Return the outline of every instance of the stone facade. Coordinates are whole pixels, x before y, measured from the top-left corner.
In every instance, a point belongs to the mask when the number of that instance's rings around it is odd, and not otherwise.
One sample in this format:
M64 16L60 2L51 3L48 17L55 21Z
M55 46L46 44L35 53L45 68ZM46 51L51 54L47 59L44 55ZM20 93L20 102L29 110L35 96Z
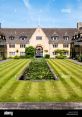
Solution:
M3 45L7 46L6 47L6 54L7 58L9 57L20 56L24 56L25 52L25 47L32 46L36 48L36 49L39 48L39 49L42 48L42 54L43 58L46 54L49 54L51 58L55 58L55 57L57 54L55 52L57 49L68 50L68 52L64 54L68 57L70 57L70 55L72 52L71 46L72 40L73 37L75 33L79 31L82 25L80 24L82 23L78 24L77 28L41 28L39 27L35 29L35 28L18 29L2 28L0 30L0 46ZM5 41L5 43L1 43L3 42L4 39ZM5 51L4 52L5 54Z

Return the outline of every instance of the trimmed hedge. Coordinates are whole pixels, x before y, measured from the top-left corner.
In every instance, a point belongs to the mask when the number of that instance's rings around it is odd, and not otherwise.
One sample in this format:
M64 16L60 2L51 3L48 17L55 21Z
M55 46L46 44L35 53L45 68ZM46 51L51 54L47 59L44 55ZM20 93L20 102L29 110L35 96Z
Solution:
M45 58L49 58L48 59L51 57L49 56L51 55L47 54L46 53Z
M54 58L60 59L64 59L68 57L64 55L59 55Z

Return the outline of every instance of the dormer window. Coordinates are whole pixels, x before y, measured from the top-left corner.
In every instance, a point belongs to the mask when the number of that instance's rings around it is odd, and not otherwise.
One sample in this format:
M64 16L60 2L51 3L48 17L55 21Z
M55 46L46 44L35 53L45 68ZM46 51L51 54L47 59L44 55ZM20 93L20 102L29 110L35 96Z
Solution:
M81 39L82 37L82 32L80 35Z
M59 37L58 36L54 36L50 38L53 40L54 42L54 40L58 40Z
M26 40L27 36L20 36L19 39L24 40Z
M64 36L64 38L63 36L64 40L68 41L69 40L69 36Z
M0 34L0 38L2 41L6 41L6 40L5 36L1 35Z
M15 37L14 36L10 36L9 38L10 40L14 40Z

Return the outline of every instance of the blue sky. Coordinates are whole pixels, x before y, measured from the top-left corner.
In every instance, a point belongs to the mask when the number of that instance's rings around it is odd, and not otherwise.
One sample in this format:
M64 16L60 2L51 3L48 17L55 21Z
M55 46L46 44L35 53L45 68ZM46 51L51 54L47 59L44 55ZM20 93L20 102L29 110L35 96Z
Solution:
M59 28L66 27L76 27L76 23L80 21L81 23L82 19L82 0L0 0L0 22L2 23L2 27L8 27L6 28L12 27L12 28L16 27L20 28L37 27L39 24L42 27L61 27Z

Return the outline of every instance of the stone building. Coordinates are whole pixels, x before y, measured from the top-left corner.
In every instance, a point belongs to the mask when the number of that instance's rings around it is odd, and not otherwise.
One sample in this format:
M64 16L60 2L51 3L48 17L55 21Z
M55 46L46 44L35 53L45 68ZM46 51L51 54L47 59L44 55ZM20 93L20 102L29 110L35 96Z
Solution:
M78 43L80 47L81 42L81 38L82 34L81 33L81 29L82 27L80 25L82 24L80 23L79 22L77 28L40 28L42 27L34 28L0 28L0 56L4 56L3 55L7 57L7 58L9 57L20 56L24 56L25 54L25 47L27 47L32 46L36 48L36 56L44 57L47 54L49 54L51 58L55 58L55 57L57 53L55 51L58 49L68 50L68 52L64 53L67 57L68 57L72 56L71 57L75 56L76 49L73 49L77 47L75 45L76 43L77 42L72 39L76 39L76 32L78 35L78 39L77 43ZM81 53L81 50L77 50L80 51L77 53Z

